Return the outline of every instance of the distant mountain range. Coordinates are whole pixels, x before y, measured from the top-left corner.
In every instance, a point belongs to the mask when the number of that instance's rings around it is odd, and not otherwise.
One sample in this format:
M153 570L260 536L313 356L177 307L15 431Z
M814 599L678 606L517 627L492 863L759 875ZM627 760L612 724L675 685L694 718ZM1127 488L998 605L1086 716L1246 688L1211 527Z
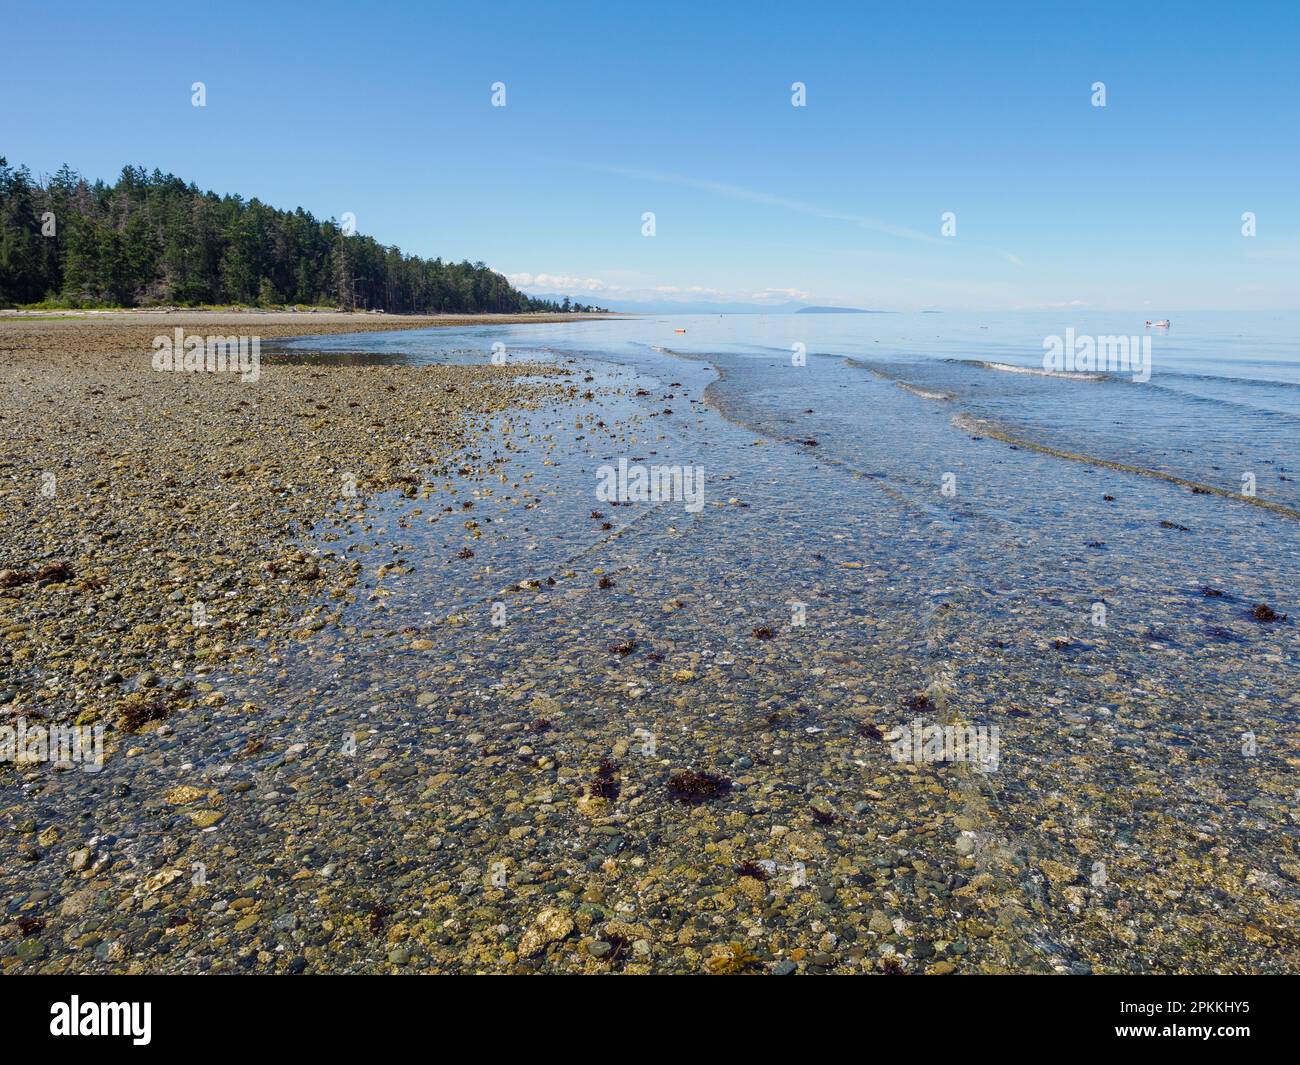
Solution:
M651 315L788 314L796 313L802 305L790 302L770 305L736 302L686 301L663 300L659 301L613 300L603 294L599 299L598 305L614 312ZM575 294L572 298L585 303L592 302L597 297L584 294Z
M871 314L894 313L887 311L876 311L839 307L809 306L795 302L787 302L776 304L759 304L739 302L679 301L650 301L612 300L604 293L574 293L571 298L580 302L596 304L613 312L652 315L677 315L762 314L773 315L796 314Z

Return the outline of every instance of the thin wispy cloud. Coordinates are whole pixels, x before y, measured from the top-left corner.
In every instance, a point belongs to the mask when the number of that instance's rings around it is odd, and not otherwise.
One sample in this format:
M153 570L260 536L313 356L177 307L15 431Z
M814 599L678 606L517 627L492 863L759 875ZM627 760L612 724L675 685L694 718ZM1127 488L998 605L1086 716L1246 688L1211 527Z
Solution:
M668 171L566 160L565 164L589 171L695 190L710 195L738 202L749 203L819 219L846 224L858 229L918 244L955 246L955 241L878 218L740 185ZM1004 250L962 242L960 246L965 252L996 258L1017 268L1024 268L1021 256ZM808 294L801 288L784 290L776 285L764 290L774 293L788 291L793 299L809 299ZM897 255L896 251L884 252L879 254Z
M898 238L929 243L940 243L939 238L906 227L863 215L825 207L805 201L773 194L737 185L667 172L601 165L575 164L594 170L664 184L696 189L729 199L774 207L813 217L848 223L859 228Z

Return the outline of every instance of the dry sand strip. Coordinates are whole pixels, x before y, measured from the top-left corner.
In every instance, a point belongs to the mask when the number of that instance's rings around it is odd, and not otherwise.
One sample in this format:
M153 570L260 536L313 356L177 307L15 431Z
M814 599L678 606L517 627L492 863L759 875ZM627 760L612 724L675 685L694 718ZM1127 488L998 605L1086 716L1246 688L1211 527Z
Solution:
M26 362L37 356L53 355L72 356L132 354L150 351L155 336L171 334L177 326L196 334L247 334L269 339L348 333L478 325L552 323L619 317L611 314L453 315L395 315L330 311L132 311L0 311L0 365Z
M0 715L138 728L198 701L186 678L196 664L279 642L326 622L307 606L327 595L344 595L354 579L352 567L333 555L302 550L302 532L323 519L364 509L367 494L396 488L415 495L426 473L464 464L489 416L575 392L558 368L508 366L350 366L263 364L255 384L231 373L159 372L152 368L152 339L174 332L258 335L263 338L504 322L570 320L580 316L407 317L333 313L133 312L61 316L9 315L0 318ZM555 375L554 386L517 383L522 371Z

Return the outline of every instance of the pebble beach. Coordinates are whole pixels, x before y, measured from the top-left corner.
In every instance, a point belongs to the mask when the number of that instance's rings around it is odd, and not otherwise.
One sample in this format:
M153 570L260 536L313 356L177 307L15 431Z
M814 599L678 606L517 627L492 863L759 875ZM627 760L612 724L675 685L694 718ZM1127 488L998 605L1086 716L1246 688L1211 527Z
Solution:
M580 338L597 323L528 323L530 342L493 361L494 321L347 316L175 314L0 319L0 724L103 726L103 766L0 763L0 969L44 973L620 973L633 974L1286 972L1300 960L1300 854L1295 807L1300 729L1295 685L1293 518L1154 479L1139 491L1124 469L1079 466L948 416L951 392L829 360L807 409L739 360L655 347L616 358ZM157 372L150 363L153 338L176 329L260 335L260 378ZM708 484L699 508L598 499L598 470L617 461L704 463ZM998 729L998 763L899 758L889 738L915 723ZM974 501L918 488L932 454L985 493ZM884 426L871 442L835 428L864 407ZM1099 598L1113 605L1109 626L1087 621Z

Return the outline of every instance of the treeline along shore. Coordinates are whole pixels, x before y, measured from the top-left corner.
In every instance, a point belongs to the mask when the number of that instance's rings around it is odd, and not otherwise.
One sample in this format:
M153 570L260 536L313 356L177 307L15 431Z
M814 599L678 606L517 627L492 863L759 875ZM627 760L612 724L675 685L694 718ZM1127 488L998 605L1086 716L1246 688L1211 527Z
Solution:
M12 167L0 156L0 307L32 305L87 307L199 306L216 304L333 306L345 310L381 310L396 314L458 314L592 311L598 308L530 297L481 262L448 262L406 254L332 220L319 220L302 208L281 211L258 200L204 191L174 175L127 165L114 185L88 181L65 165L49 179L36 179L25 166Z

